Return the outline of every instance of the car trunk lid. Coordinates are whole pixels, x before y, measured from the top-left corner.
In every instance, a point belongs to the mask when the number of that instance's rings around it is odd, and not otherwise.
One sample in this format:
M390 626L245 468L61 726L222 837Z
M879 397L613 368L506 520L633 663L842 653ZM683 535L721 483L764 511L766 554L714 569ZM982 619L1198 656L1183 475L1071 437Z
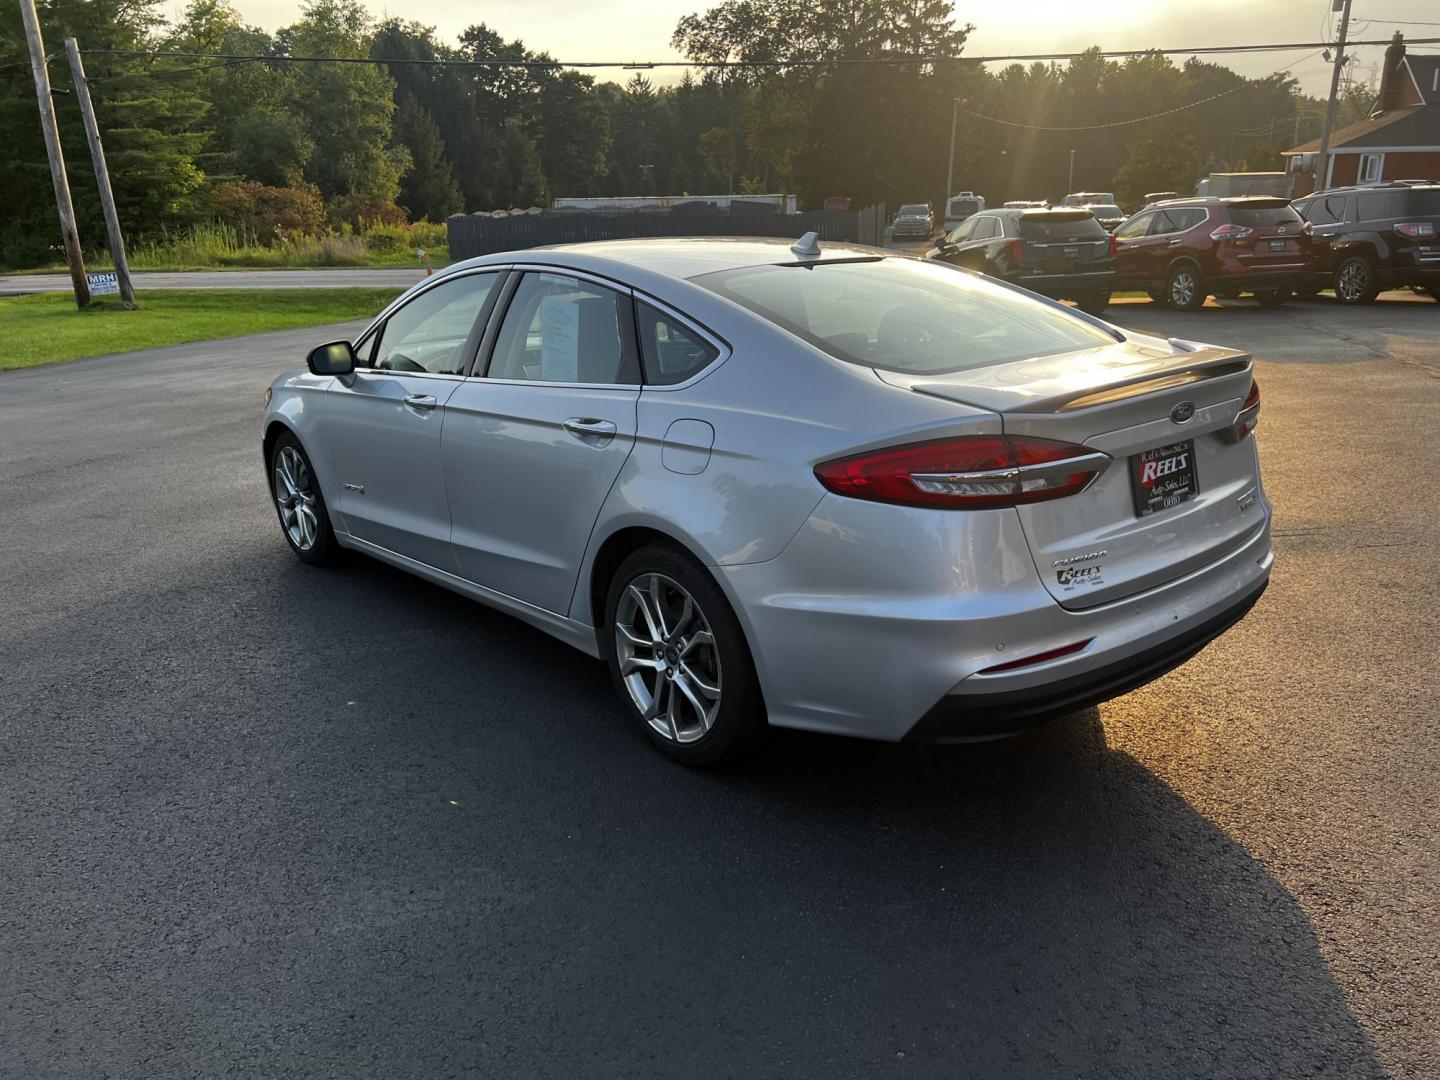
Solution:
M886 381L925 394L994 410L1001 415L1005 433L1065 441L1107 454L1113 462L1085 491L1065 498L1022 505L1016 509L1043 584L1062 607L1078 610L1116 601L1181 577L1240 548L1264 526L1258 507L1258 467L1251 439L1235 442L1229 436L1253 382L1249 355L1237 351L1156 339L1134 338L1110 347L940 376L912 376L890 371L877 373Z

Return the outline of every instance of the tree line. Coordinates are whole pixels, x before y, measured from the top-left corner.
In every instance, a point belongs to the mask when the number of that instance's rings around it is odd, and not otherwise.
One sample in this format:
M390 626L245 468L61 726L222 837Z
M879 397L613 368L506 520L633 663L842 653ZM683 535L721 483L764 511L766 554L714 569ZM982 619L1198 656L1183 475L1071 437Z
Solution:
M993 70L962 57L971 26L958 23L948 0L727 0L679 21L673 42L689 61L717 64L663 86L639 71L622 84L554 66L552 58L479 23L446 42L429 26L393 17L376 23L357 0L308 0L296 22L272 33L248 24L223 0L193 0L178 20L166 22L158 0L48 0L39 11L52 55L66 36L77 36L86 60L123 224L133 237L214 218L252 230L259 240L380 221L441 220L450 213L547 204L555 196L784 191L813 207L829 196L849 196L856 203L943 200L955 100L955 189L975 190L992 200L1059 197L1067 187L1072 149L1076 189L1115 190L1128 202L1151 190L1186 190L1207 170L1279 167L1279 150L1317 132L1320 103L1301 94L1287 72L1250 80L1218 64L1146 54L1116 62L1091 51L1065 64L1039 63ZM0 7L0 177L7 209L0 221L0 262L14 267L48 261L55 242L54 212L28 65L16 6ZM75 101L63 95L56 101L84 241L98 246L103 232ZM1365 114L1371 96L1357 87L1344 104L1342 120ZM50 73L57 88L70 85L62 54ZM164 55L178 51L260 58L222 60ZM311 63L303 57L338 57L382 63ZM925 62L871 63L895 57L926 57Z

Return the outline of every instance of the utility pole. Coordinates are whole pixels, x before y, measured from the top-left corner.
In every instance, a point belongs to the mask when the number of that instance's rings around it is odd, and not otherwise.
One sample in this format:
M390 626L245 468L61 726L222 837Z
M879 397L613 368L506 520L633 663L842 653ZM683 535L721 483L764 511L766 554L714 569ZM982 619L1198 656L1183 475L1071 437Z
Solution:
M1333 0L1332 10L1342 10L1342 16L1338 32L1328 103L1316 163L1315 190L1320 191L1328 186L1328 172L1329 146L1337 109L1339 85L1345 58L1345 48L1352 0Z
M948 207L948 200L954 192L953 181L954 162L956 138L956 128L958 117L958 109L962 99L958 98L952 98L952 120L950 136L949 161L947 172L947 181L943 195L945 200L944 205Z
M30 56L42 127L62 231L62 235L78 309L87 307L91 301L59 137L47 68L43 42L34 0L19 0Z
M1069 152L1069 165L1067 185L1067 194L1074 192L1074 179L1073 181L1076 151L1073 147Z
M72 72L76 95L79 102L105 219L110 252L115 266L118 286L122 304L127 308L134 308L136 304L130 277L123 236L113 195L105 156L79 49L75 38L66 38L65 45Z

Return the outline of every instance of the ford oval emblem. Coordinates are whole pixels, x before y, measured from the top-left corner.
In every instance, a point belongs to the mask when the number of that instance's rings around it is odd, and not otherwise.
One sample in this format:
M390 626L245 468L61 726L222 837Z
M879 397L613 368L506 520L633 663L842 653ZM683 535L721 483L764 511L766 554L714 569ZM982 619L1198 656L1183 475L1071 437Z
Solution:
M1189 422L1195 416L1195 406L1193 402L1183 401L1175 405L1170 412L1170 419L1176 424L1183 424Z

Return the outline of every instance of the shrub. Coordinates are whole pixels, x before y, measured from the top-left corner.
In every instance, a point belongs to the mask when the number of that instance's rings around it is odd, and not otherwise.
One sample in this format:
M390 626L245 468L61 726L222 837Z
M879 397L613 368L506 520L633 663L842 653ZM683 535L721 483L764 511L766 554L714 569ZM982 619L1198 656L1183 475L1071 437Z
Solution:
M280 187L268 186L252 180L220 182L211 192L210 203L219 218L249 232L262 244L268 244L277 239L295 235L313 235L324 231L326 218L324 203L314 186Z
M339 228L349 227L357 230L368 224L404 225L406 221L405 211L391 202L384 202L363 196L352 195L338 197L331 200L326 208L327 219L332 227Z

